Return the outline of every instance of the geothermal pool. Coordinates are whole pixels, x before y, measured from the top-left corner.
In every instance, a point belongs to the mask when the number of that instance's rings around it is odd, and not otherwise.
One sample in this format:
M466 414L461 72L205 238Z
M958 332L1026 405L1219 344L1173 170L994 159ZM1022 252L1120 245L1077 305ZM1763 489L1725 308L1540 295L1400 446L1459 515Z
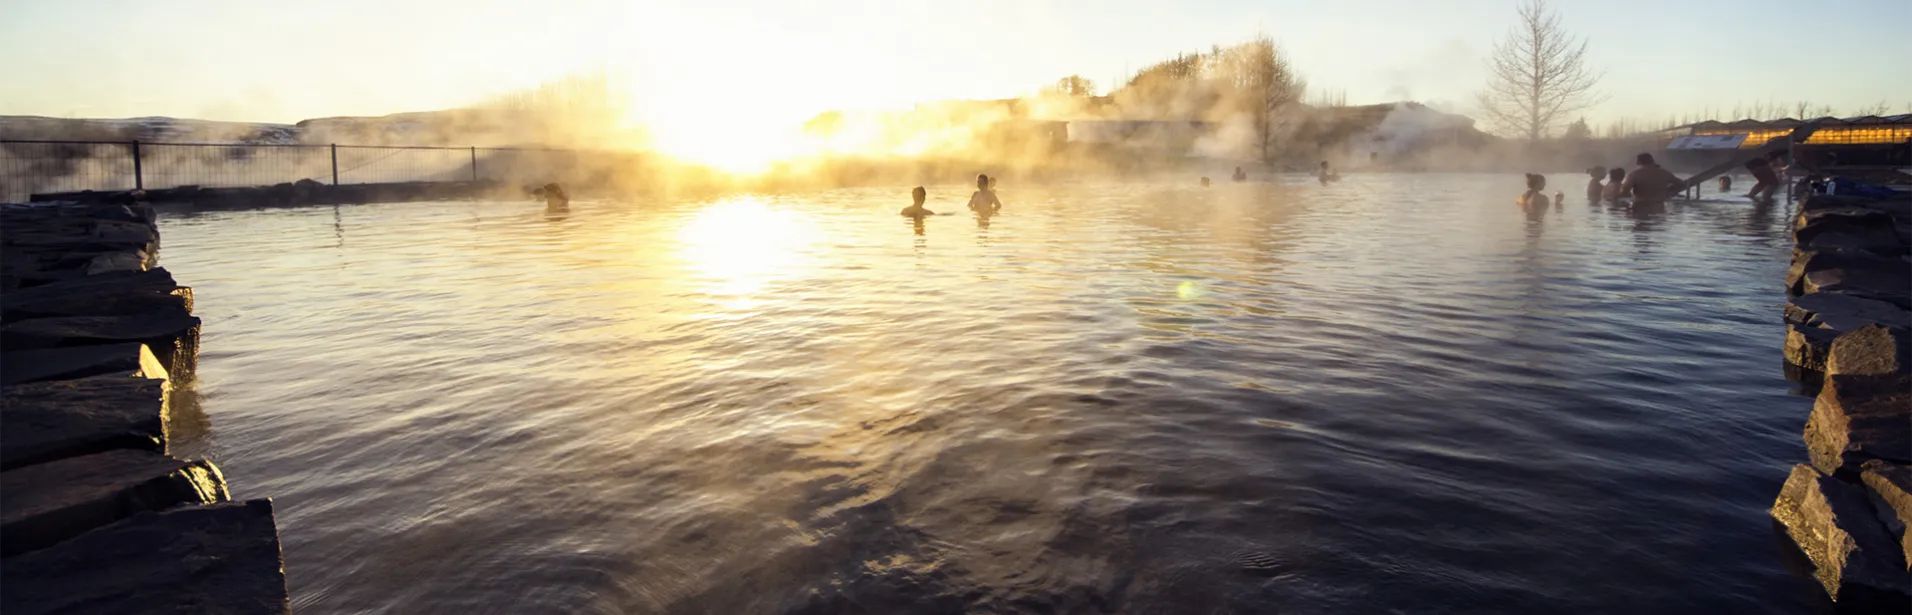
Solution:
M1719 198L1637 215L1587 204L1565 175L1566 208L1532 220L1513 207L1519 176L1355 175L1325 188L1303 178L1199 188L1194 182L1002 184L1005 213L984 224L966 215L900 219L909 186L698 200L575 203L564 217L522 202L440 202L169 215L163 263L195 291L204 326L198 383L174 412L181 453L211 455L240 497L276 496L290 591L298 613L932 613L981 612L1262 613L1807 613L1821 600L1765 514L1793 462L1805 459L1798 431L1811 405L1783 378L1781 352L1786 209ZM931 185L931 210L960 212L967 188Z

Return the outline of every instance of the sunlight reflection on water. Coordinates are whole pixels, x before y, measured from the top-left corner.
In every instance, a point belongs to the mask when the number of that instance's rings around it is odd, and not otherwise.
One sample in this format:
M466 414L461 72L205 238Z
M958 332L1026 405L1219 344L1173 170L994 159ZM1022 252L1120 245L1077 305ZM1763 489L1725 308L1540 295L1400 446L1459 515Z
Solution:
M1786 266L1785 212L1711 200L1637 215L1579 202L1532 220L1515 211L1507 177L1353 175L1325 188L1306 181L1217 185L1097 182L1003 187L1004 214L901 219L908 187L634 203L577 201L561 216L527 203L418 203L168 215L164 264L195 291L204 328L194 420L181 446L215 455L240 497L277 497L290 588L299 612L1483 612L1805 612L1813 587L1787 572L1764 511L1800 450L1797 432L1809 402L1789 396L1779 368L1778 283ZM965 186L931 186L931 210L961 212Z

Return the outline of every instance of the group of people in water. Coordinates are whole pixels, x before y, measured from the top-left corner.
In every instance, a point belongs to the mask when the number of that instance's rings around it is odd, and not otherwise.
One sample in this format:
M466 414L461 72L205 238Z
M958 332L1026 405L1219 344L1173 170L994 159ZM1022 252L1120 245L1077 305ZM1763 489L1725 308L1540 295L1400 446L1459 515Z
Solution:
M968 208L977 215L985 218L999 213L1003 206L996 192L996 179L980 173L977 178L977 189L969 199ZM926 208L927 191L922 185L912 189L912 205L901 210L900 215L917 219L937 214Z
M1331 170L1328 161L1320 161L1316 176L1319 182L1323 185L1340 180L1340 176ZM1238 166L1233 171L1232 180L1238 183L1247 181L1248 175L1243 168ZM1211 187L1210 177L1202 176L1199 183L1204 187Z
M1588 169L1589 178L1586 193L1589 202L1630 200L1637 205L1661 204L1686 188L1685 181L1659 165L1650 153L1641 153L1636 158L1636 169L1630 173L1623 168L1617 167L1610 169L1595 167ZM1516 204L1522 209L1531 213L1543 210L1551 204L1557 208L1563 205L1564 194L1556 190L1550 199L1545 193L1546 179L1543 175L1530 173L1526 177L1527 190L1517 197Z
M1626 199L1637 205L1659 204L1689 187L1685 181L1658 165L1650 153L1641 153L1636 158L1637 168L1630 173L1619 167L1612 168L1596 167L1588 169L1587 199L1591 202L1603 201L1616 202ZM1750 160L1743 165L1756 182L1745 196L1756 201L1772 200L1782 184L1782 178L1789 168L1785 152L1776 150ZM1527 174L1528 190L1516 200L1523 209L1546 206L1547 198L1544 194L1545 177L1535 174ZM1718 188L1721 193L1732 191L1732 177L1723 175L1718 178ZM1556 191L1554 201L1557 206L1561 194Z

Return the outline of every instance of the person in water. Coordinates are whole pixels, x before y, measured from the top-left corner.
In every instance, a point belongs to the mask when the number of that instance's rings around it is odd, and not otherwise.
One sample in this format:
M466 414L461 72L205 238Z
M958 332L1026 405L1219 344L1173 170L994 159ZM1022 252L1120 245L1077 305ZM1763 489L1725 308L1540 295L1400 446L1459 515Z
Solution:
M543 197L546 201L547 209L560 209L568 207L568 196L558 183L548 183L535 191L533 195Z
M1721 175L1718 179L1718 189L1720 193L1727 193L1731 191L1732 181L1732 177L1729 175Z
M935 215L933 211L927 210L924 206L927 196L925 187L919 186L912 189L912 196L913 204L901 210L900 215L919 219L923 217Z
M1639 167L1626 176L1622 184L1623 190L1632 195L1636 204L1655 204L1664 202L1683 187L1683 181L1675 175L1659 166L1650 153L1641 153L1635 158Z
M1243 182L1247 180L1247 174L1240 166L1236 167L1232 176L1232 180L1236 182Z
M1746 199L1752 199L1757 202L1763 199L1772 199L1772 192L1780 186L1780 174L1772 166L1772 160L1767 157L1757 157L1746 161L1746 169L1753 174L1753 189L1746 194Z
M1602 181L1607 176L1607 169L1603 166L1595 166L1588 169L1590 179L1586 189L1586 194L1589 202L1594 202L1602 199L1603 189Z
M1608 171L1609 180L1602 189L1599 197L1608 201L1614 201L1629 196L1625 190L1623 183L1626 176L1625 168L1615 167Z
M1205 176L1200 177L1200 185L1205 188L1210 187L1211 183L1210 177Z
M988 176L979 174L977 180L977 191L973 193L968 205L969 209L981 215L991 215L1001 211L1002 205L991 185L993 181Z
M1544 192L1546 181L1543 175L1529 173L1525 175L1526 179L1527 190L1517 198L1517 205L1529 213L1544 211L1550 204L1548 197Z

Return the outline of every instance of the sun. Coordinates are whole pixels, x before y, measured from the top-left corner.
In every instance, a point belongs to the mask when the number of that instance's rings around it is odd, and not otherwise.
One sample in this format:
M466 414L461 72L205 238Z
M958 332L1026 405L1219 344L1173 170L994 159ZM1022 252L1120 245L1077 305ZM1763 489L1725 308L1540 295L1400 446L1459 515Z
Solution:
M773 207L756 197L742 197L712 204L694 215L676 234L681 246L679 254L694 274L708 284L707 292L739 299L756 294L768 283L797 267L807 264L811 257L809 248L817 240L818 230L808 219L788 210Z

